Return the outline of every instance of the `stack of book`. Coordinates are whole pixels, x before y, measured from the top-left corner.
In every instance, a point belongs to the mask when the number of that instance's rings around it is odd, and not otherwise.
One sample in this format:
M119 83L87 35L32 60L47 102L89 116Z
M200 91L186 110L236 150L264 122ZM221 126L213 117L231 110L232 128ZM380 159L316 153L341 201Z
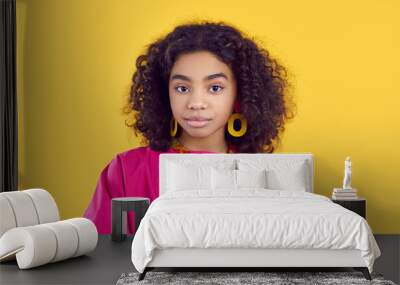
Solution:
M332 199L339 200L351 200L356 199L358 198L357 194L357 190L354 188L350 189L334 188L332 195Z

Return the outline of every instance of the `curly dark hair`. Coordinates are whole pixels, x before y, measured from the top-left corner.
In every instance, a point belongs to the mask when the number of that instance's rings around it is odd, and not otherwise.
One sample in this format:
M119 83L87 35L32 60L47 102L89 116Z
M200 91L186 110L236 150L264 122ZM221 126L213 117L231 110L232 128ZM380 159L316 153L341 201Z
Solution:
M290 100L287 91L290 86L286 69L270 56L269 52L256 43L256 39L247 37L235 27L222 22L198 21L179 25L170 33L147 46L146 53L138 56L127 102L122 111L127 115L134 111L134 122L129 124L126 119L125 124L133 129L136 136L139 131L145 136L142 142L150 146L155 151L166 151L170 146L173 139L170 134L172 112L169 99L168 90L169 75L175 61L179 55L199 51L207 51L212 53L231 68L236 79L237 87L237 99L240 105L241 112L247 120L247 132L241 137L232 137L225 128L225 138L228 143L232 144L238 153L272 153L280 141L280 135L284 130L284 122L294 117L295 104ZM179 127L176 137L180 137L181 127Z

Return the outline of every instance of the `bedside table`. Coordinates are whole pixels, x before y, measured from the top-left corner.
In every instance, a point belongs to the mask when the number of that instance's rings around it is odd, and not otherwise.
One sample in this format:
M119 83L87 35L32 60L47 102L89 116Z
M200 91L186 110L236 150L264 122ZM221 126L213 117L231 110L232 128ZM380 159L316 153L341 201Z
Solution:
M121 197L119 198L112 198L111 204L112 208L112 232L111 236L113 241L119 242L125 240L127 237L127 211L134 211L135 215L135 226L137 230L141 221L145 214L150 204L149 198L141 197Z
M332 199L331 197L332 202L336 203L347 209L348 209L358 214L364 218L366 219L366 202L365 198L359 197L359 198L352 200L348 200Z

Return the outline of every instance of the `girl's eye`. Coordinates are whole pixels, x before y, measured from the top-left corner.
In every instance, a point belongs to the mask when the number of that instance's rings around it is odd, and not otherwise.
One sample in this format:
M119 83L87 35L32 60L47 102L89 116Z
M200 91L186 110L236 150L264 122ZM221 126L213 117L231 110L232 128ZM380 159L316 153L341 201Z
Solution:
M211 92L213 93L217 93L223 90L225 88L219 85L212 85L210 89ZM189 92L190 89L184 86L179 86L175 87L175 90L179 93L185 93Z
M211 92L216 93L223 90L225 88L219 85L212 85L211 90L210 88Z
M180 93L186 93L189 89L187 87L183 86L178 86L174 88L176 89L175 90L179 92Z

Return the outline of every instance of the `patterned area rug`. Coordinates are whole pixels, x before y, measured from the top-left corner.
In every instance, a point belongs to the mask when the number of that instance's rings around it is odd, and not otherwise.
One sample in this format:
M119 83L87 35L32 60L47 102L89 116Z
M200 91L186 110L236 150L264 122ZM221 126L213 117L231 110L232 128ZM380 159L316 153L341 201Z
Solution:
M340 285L353 284L374 284L395 285L393 281L385 280L381 274L371 274L372 281L366 280L361 272L165 272L149 271L143 280L138 281L139 273L134 272L122 274L116 284L121 285L146 284L155 284L159 285L168 284L176 285L191 284L211 284L215 285L220 284L226 285L239 284L280 284L284 285L305 284L326 284L331 285L336 284Z

